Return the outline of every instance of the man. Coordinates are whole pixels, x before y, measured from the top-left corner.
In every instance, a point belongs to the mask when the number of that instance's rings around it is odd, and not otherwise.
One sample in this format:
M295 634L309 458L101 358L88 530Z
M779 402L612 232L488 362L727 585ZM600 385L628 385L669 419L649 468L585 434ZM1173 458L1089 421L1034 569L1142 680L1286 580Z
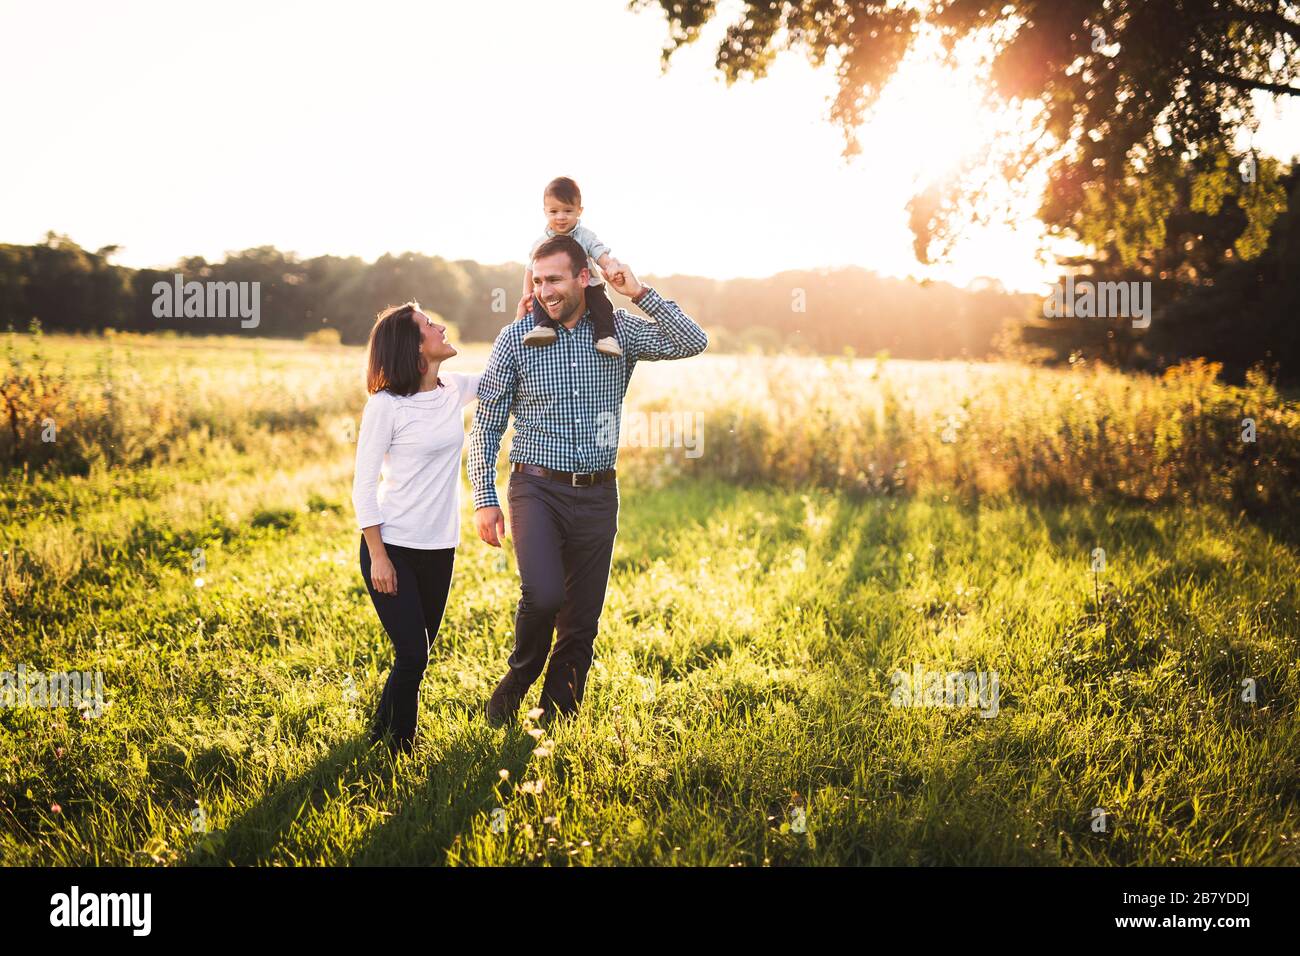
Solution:
M617 356L597 353L584 301L589 275L586 251L572 238L560 234L537 246L531 263L534 294L557 325L557 340L545 348L525 348L522 339L534 324L528 315L509 324L497 337L479 387L468 461L478 534L488 545L499 547L506 523L495 493L496 461L501 438L513 413L515 422L508 495L510 523L522 583L515 619L515 643L508 670L486 705L488 719L497 725L513 720L527 690L546 667L540 702L546 718L574 713L582 699L607 585L617 524L619 498L614 468L623 397L637 360L680 359L701 353L707 345L707 334L676 305L640 283L627 266L615 262L607 282L656 321L647 322L622 309L615 310L615 331L624 354Z

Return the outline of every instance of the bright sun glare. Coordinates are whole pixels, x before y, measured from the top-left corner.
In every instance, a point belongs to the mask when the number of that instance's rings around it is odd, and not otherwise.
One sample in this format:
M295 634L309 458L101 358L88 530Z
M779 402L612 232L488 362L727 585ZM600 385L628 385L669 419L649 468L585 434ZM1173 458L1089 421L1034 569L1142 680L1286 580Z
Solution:
M884 90L878 110L864 133L887 144L898 144L907 162L899 167L915 188L921 188L956 171L962 162L987 142L993 131L993 118L981 100L982 90L959 70L940 69L924 50L918 55L909 56Z

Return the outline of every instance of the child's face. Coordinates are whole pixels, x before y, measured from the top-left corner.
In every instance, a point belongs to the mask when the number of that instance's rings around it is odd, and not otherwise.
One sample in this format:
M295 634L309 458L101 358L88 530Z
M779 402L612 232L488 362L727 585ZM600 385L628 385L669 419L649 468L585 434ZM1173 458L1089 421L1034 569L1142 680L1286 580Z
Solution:
M544 200L544 210L549 227L557 233L566 234L574 228L582 212L582 207L578 205L572 205L552 196L547 196Z

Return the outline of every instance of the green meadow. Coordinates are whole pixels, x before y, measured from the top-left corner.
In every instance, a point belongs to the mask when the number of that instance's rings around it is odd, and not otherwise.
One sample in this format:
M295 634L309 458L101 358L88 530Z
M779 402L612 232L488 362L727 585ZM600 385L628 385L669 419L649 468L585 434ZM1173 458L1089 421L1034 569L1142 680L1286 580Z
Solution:
M392 654L361 580L349 492L364 353L351 347L233 339L27 336L9 337L0 423L0 672L101 671L105 708L0 706L0 861L20 865L805 865L810 864L1275 865L1300 863L1297 487L1300 408L1258 373L1240 388L1222 384L1202 362L1153 379L1098 369L724 354L638 367L626 409L703 422L698 456L682 447L627 447L620 453L620 532L585 705L577 718L542 731L521 711L518 726L492 729L480 712L508 657L518 581L513 554L476 540L467 493L450 602L423 684L418 748L397 761L362 744ZM900 707L899 676L996 674L996 702L924 692ZM486 350L471 346L446 368L481 369Z

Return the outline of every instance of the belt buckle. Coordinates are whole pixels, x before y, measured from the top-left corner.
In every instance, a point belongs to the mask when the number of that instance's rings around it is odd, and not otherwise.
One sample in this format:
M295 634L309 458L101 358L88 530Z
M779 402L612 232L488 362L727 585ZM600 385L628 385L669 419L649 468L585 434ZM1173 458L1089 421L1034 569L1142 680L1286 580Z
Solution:
M587 487L591 486L593 477L591 473L573 473L571 476L571 487ZM578 479L585 476L588 480L585 484L580 484Z

